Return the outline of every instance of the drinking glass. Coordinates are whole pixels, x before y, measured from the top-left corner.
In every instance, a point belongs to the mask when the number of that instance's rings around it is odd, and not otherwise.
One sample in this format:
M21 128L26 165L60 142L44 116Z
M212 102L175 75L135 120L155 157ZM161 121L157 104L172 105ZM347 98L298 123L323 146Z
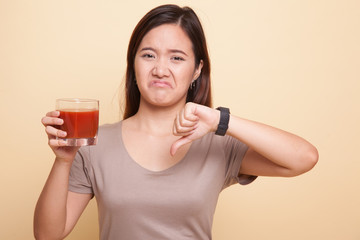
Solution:
M99 120L99 101L94 99L68 98L56 99L56 110L60 112L60 118L64 120L63 125L59 126L59 129L67 132L66 138L60 138L67 142L67 146L75 146L96 145L97 141L97 137Z

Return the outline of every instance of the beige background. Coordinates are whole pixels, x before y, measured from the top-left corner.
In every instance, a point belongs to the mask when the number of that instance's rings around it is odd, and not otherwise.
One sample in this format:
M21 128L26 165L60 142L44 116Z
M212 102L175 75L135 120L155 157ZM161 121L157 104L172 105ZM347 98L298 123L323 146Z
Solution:
M299 134L317 146L320 154L320 162L311 172L295 178L260 178L248 187L234 186L221 193L215 216L213 234L215 239L235 240L239 239L316 240L360 239L360 140L360 2L347 0L294 1L290 0L257 1L241 0L201 0L195 1L173 1L181 5L190 5L196 10L204 25L208 40L213 70L213 90L215 105L229 106L234 114L269 124ZM1 195L0 202L0 239L32 239L32 218L35 204L52 164L53 155L47 144L46 136L40 120L45 113L54 108L55 99L61 97L81 97L96 98L101 101L101 124L117 121L119 117L118 90L124 74L127 44L132 30L139 19L150 9L166 1L126 1L62 0L0 0L0 107L1 111L0 166ZM96 202L92 201L72 234L66 239L97 239L97 223Z

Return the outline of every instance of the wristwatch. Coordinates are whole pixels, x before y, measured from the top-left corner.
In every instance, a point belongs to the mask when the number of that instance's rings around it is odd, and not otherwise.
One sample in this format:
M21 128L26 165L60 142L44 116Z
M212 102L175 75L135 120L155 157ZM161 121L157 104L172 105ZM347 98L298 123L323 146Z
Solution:
M230 117L230 112L229 108L221 107L215 108L220 111L220 118L219 122L218 127L215 133L217 135L223 136L225 135L228 128L229 121Z

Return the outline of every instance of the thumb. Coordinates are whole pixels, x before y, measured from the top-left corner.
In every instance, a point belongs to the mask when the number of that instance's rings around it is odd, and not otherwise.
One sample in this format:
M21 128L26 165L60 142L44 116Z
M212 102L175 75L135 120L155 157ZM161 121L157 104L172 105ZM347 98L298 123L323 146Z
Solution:
M170 149L170 153L173 157L174 156L178 149L182 146L192 141L190 140L192 139L190 139L185 136L183 137L182 137L175 141L172 145Z

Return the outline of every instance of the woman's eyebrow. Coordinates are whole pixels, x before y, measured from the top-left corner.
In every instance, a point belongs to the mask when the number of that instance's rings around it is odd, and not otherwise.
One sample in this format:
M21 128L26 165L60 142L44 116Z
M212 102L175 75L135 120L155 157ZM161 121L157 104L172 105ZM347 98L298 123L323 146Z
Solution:
M139 50L142 51L147 51L148 50L156 52L154 51L156 50L150 47L145 47Z
M170 49L169 51L172 53L178 53L182 54L186 56L188 56L185 52L179 49Z
M187 54L183 51L179 49L170 49L169 52L172 53L178 53L182 54L186 56L188 56L188 54ZM154 48L150 47L145 47L139 50L141 51L139 52L144 51L151 51L156 52L156 50Z

